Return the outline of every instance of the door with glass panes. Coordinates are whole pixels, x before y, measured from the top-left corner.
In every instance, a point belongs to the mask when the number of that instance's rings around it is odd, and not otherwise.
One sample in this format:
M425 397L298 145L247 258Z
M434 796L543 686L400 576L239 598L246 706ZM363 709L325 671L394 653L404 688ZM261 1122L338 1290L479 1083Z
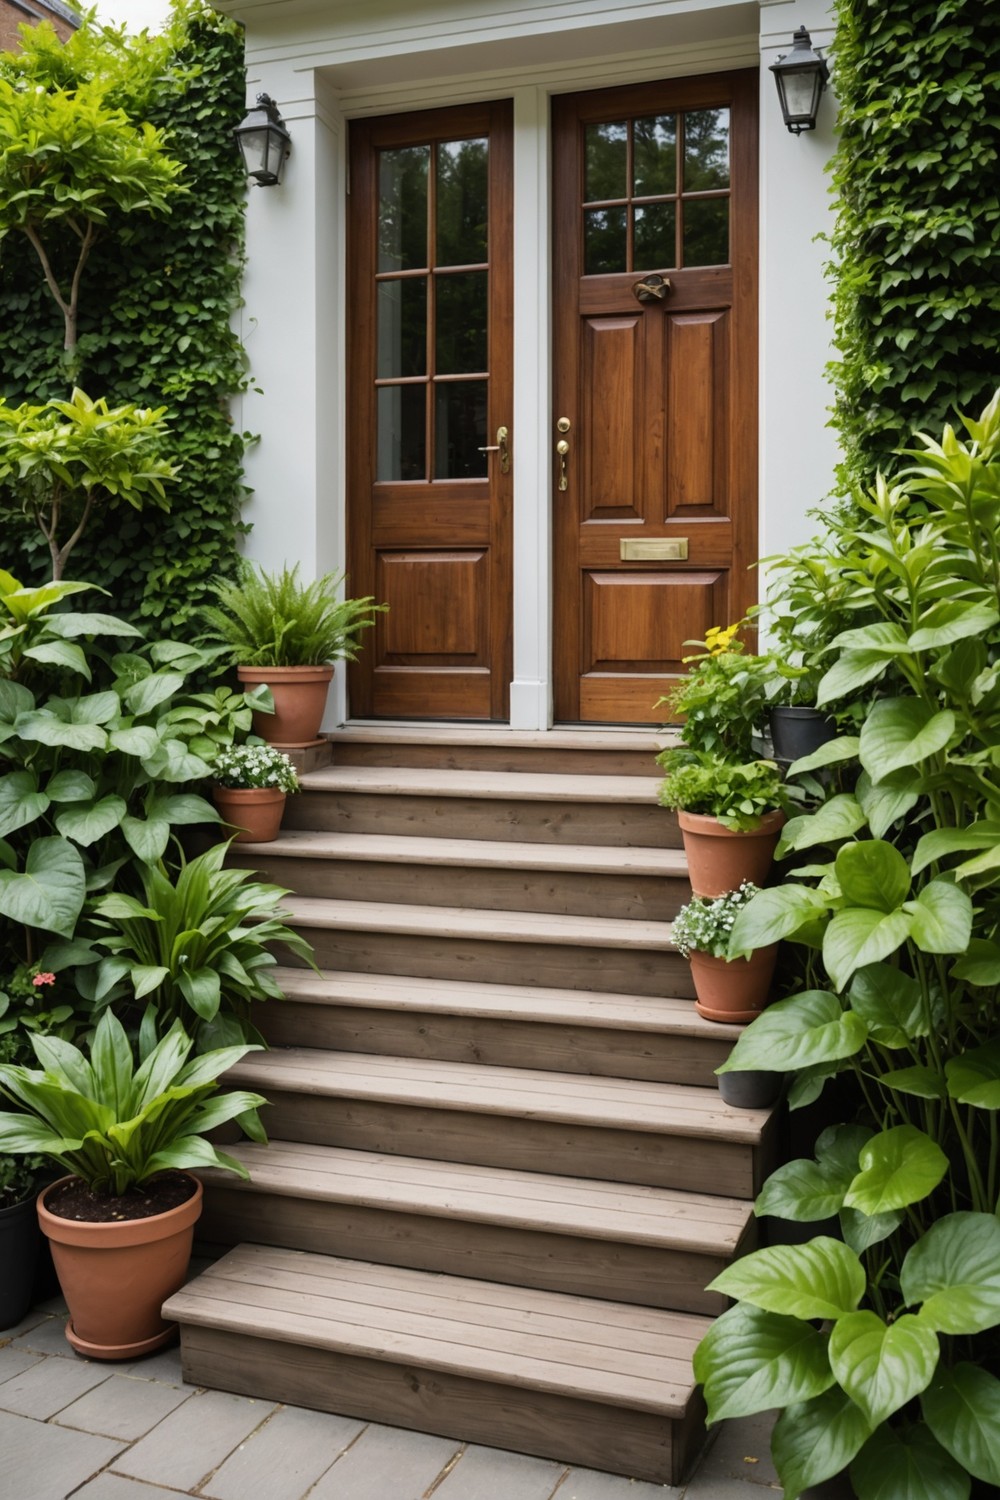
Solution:
M350 592L387 603L348 678L352 717L506 720L512 664L511 626L512 150L511 106L505 101L351 123L348 265L348 546Z
M757 550L756 340L757 318L757 74L738 71L557 98L553 107L553 444L554 660L556 718L564 722L662 722L655 704L707 628L740 619L754 598L752 565Z

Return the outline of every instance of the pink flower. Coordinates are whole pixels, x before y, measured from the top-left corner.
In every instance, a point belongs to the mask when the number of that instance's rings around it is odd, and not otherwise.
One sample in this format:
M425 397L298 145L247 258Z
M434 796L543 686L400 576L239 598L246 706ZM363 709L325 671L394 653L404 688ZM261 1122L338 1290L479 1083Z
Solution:
M51 972L41 972L33 977L32 984L37 987L55 984L55 974Z

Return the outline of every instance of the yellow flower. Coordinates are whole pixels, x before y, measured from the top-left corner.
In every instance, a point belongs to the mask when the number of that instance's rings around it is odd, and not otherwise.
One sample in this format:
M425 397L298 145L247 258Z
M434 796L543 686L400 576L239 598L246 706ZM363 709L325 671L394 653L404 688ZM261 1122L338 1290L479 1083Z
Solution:
M727 651L740 629L740 621L725 628L717 627L710 628L706 634L705 643L709 655L718 655Z

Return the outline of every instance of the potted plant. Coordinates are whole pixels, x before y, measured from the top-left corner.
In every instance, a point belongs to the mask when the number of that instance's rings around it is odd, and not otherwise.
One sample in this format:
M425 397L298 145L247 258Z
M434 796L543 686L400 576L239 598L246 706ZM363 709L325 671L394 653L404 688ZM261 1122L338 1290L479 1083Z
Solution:
M232 842L266 842L277 838L287 794L298 791L299 783L296 773L287 755L268 743L247 743L227 747L220 751L213 763L213 801L224 822L237 829Z
M31 1304L38 1265L39 1232L35 1201L41 1178L42 1158L35 1156L20 1159L0 1153L0 1329L10 1328L21 1321Z
M762 886L769 872L782 825L787 820L784 808L787 798L779 768L773 761L759 760L737 763L705 753L694 755L682 749L669 751L659 758L669 771L658 793L661 805L678 813L692 888L696 896L715 897L737 888L744 880Z
M205 607L201 612L206 624L205 640L227 647L242 683L267 685L274 699L274 714L259 711L254 714L254 732L273 744L287 748L303 748L316 743L336 660L356 660L361 632L373 625L375 614L387 606L374 604L372 596L354 599L338 597L344 582L344 574L328 573L308 584L300 583L298 566L271 575L243 560L236 580L215 579L213 589L217 603Z
M738 914L757 893L759 888L748 880L738 887L712 899L696 897L682 908L674 919L672 933L674 944L690 964L697 997L696 1008L705 1019L721 1022L745 1022L755 1019L767 1003L777 955L777 943L734 958L729 957L730 936Z
M166 1344L175 1331L160 1315L161 1305L184 1281L202 1200L202 1185L187 1169L215 1165L247 1176L242 1164L220 1152L204 1138L208 1131L265 1102L259 1095L233 1091L213 1099L220 1075L252 1049L247 1046L224 1048L188 1060L193 1045L178 1022L146 1052L137 1069L126 1031L111 1011L104 1011L88 1054L55 1037L33 1036L32 1044L40 1069L0 1064L0 1090L25 1113L0 1112L0 1152L50 1158L70 1173L44 1189L38 1200L38 1220L52 1247L57 1273L70 1315L65 1334L73 1348L85 1357L109 1360L134 1359Z
M683 722L682 739L688 752L709 754L737 762L748 761L753 753L752 737L755 727L764 722L767 710L766 687L769 672L762 671L763 659L748 653L738 635L744 624L742 620L723 629L715 626L706 633L705 641L684 642L702 649L683 660L688 671L655 706L664 706L669 722ZM675 752L668 750L659 758L663 765Z

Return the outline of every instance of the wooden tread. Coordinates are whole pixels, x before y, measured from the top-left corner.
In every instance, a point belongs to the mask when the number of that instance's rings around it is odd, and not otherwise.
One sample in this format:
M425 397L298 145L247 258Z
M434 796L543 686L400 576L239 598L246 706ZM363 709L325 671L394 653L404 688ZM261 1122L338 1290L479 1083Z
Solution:
M656 809L660 777L573 775L517 772L471 771L333 765L307 774L301 781L305 792L363 792L391 796L401 794L435 798L511 799L530 801L645 805Z
M516 730L486 725L473 727L454 724L415 724L411 722L389 723L382 721L367 722L354 720L330 733L328 737L335 749L342 744L389 744L400 748L403 753L410 747L428 745L441 750L451 746L539 748L545 750L592 749L649 751L654 754L679 739L677 730L646 730L612 726L600 726L592 728L556 728L549 730Z

